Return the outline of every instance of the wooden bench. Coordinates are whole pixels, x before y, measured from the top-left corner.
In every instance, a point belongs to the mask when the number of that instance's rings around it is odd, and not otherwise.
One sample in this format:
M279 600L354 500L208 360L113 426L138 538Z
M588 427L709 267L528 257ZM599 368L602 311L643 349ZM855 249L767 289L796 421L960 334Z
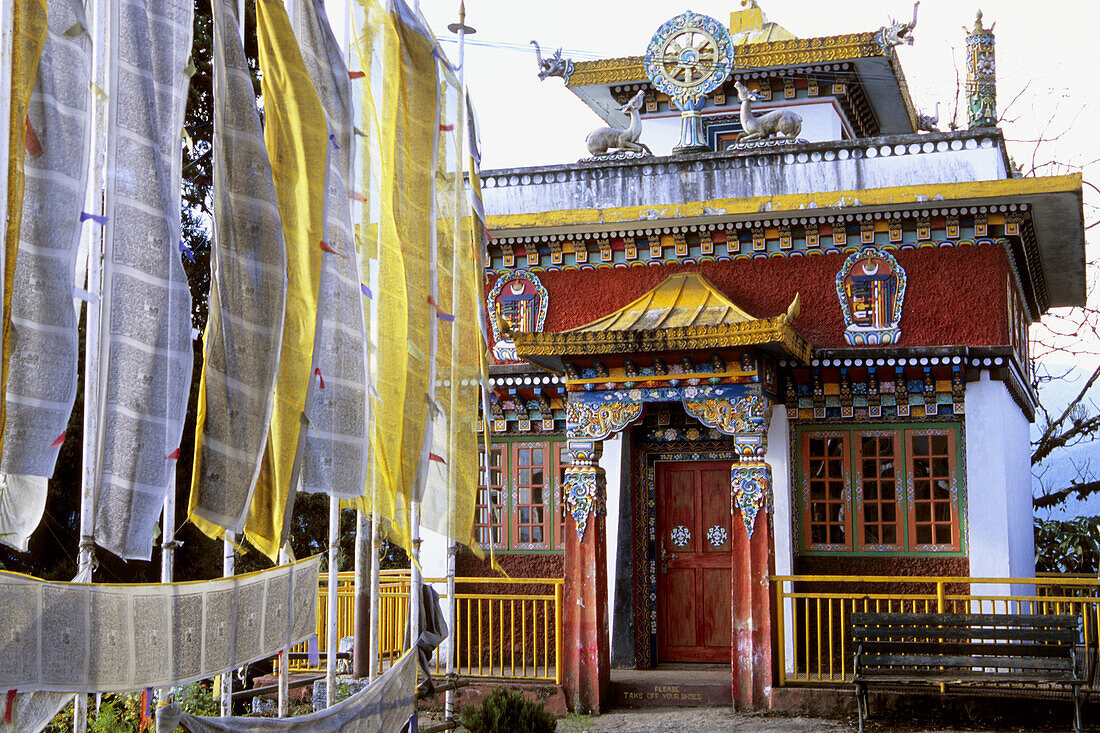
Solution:
M1025 683L1051 684L1072 687L1074 703L1074 731L1081 732L1080 687L1086 682L1077 647L1080 637L1080 618L1075 615L1028 615L917 613L852 613L851 632L855 650L854 677L860 733L868 713L867 686L871 684L896 685L970 685L988 687Z

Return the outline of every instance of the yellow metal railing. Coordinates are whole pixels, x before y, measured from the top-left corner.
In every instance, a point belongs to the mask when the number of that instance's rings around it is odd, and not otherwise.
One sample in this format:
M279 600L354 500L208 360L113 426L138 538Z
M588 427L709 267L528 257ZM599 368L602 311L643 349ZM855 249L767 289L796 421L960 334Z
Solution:
M1091 684L1100 623L1100 581L1095 577L1054 576L1010 579L999 578L866 576L772 576L776 597L778 685L805 684L842 684L851 682L854 652L849 641L849 616L855 612L930 612L1028 614L1077 614L1082 621L1087 677Z
M561 682L563 580L558 578L502 578L456 577L454 647L456 673L461 676ZM384 668L396 660L402 652L409 604L409 577L407 571L384 571L379 594L379 657ZM354 587L351 573L340 573L337 589L338 598L337 625L339 638L354 634ZM327 642L327 582L319 586L317 626L318 649L325 650ZM434 671L440 675L446 672L446 642L435 653L433 660ZM541 587L540 592L505 592L513 586ZM306 659L291 662L291 670L312 669ZM445 578L425 578L425 582L442 591ZM309 646L303 643L291 651L306 652ZM446 593L440 593L441 603L447 603ZM322 652L319 665L324 668L325 658Z

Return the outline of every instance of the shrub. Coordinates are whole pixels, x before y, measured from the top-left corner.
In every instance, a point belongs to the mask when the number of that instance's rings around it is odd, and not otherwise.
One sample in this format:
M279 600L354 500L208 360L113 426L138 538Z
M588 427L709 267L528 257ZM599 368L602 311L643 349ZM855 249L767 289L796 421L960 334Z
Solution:
M529 700L520 693L509 688L499 687L478 706L467 706L460 712L459 723L471 733L553 733L556 728L556 719L545 707L543 703Z
M175 690L175 699L183 713L199 716L217 716L220 711L220 703L213 698L212 691L205 681L197 681L189 684Z

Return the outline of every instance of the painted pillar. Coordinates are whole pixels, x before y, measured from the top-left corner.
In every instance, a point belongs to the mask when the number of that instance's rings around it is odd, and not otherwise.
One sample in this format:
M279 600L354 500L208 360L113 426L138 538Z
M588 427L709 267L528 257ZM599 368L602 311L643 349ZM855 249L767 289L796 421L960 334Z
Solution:
M564 602L563 678L567 703L575 713L602 713L609 703L610 655L607 598L606 501L606 475L598 464L602 451L602 440L569 439L568 447L573 459L565 474L564 490L566 506Z
M770 466L762 462L740 462L732 468L732 514L741 521L733 521L733 542L734 564L732 589L733 625L732 664L732 697L735 708L741 710L767 708L772 682L772 608L769 576L775 568L770 517L771 511L772 472Z
M994 49L995 39L992 26L986 30L982 23L982 12L978 10L974 28L968 32L966 39L967 49L967 71L966 92L969 128L992 127L997 126L996 97L995 59Z

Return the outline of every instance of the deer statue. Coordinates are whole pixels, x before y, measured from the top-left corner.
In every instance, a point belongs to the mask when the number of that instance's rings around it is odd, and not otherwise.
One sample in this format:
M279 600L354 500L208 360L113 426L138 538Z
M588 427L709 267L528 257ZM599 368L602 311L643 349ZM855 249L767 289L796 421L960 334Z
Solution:
M940 112L940 102L936 101L935 116L931 116L918 114L917 129L921 131L934 132L938 132L938 127Z
M767 139L775 135L781 134L791 141L796 139L801 130L802 124L801 116L789 110L782 109L769 112L758 117L753 114L750 103L757 98L756 94L747 88L739 81L735 81L735 85L741 105L740 110L740 121L744 132L738 137L738 142L746 142Z
M652 155L652 151L643 143L638 142L642 128L639 110L644 99L644 90L640 90L627 102L619 109L630 117L630 125L625 129L602 127L592 131L587 137L585 143L588 150L594 157L608 154L612 148L622 151L643 152Z

